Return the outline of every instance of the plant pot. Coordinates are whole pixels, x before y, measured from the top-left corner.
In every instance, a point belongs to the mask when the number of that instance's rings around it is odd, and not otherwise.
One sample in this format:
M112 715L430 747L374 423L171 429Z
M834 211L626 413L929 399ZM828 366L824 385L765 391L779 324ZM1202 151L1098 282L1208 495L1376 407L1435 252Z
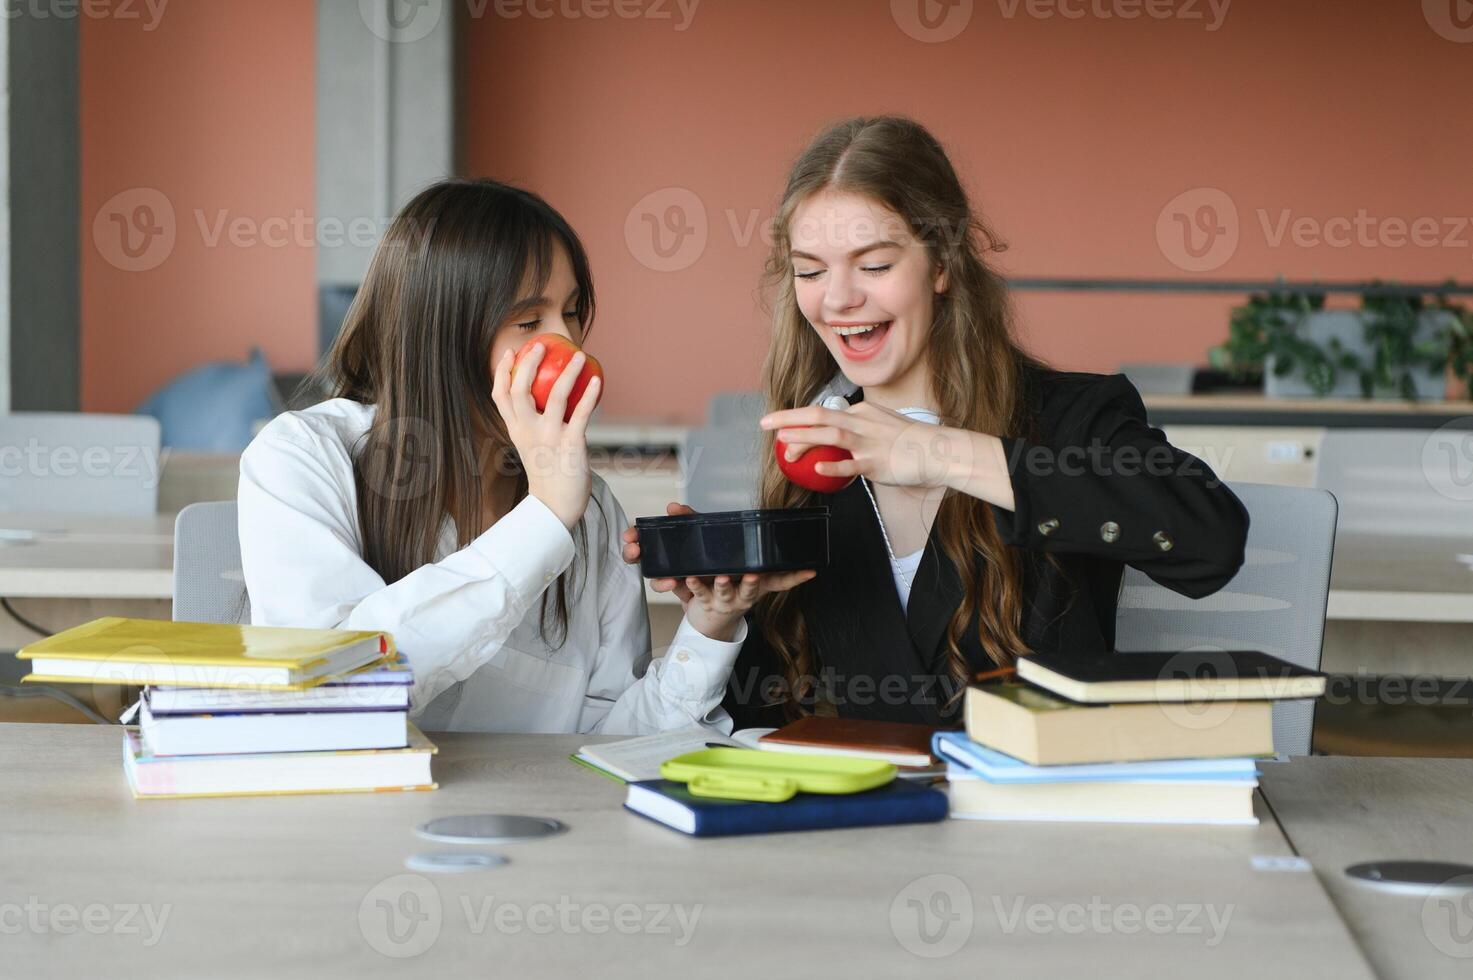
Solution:
M1317 312L1307 315L1298 327L1300 335L1330 353L1330 340L1337 340L1343 352L1355 354L1363 363L1369 363L1372 355L1371 345L1365 338L1365 319L1360 311L1335 310ZM1264 382L1265 396L1272 398L1308 398L1319 397L1306 379L1300 366L1283 375L1276 373L1276 355L1271 354L1265 359ZM1413 369L1411 373L1417 400L1442 400L1446 396L1447 376L1446 367ZM1337 369L1335 385L1323 397L1358 399L1363 397L1359 374L1353 370ZM1421 342L1433 339L1451 314L1441 310L1427 310L1419 315L1416 339ZM1403 393L1390 389L1376 389L1371 396L1379 400L1401 400Z

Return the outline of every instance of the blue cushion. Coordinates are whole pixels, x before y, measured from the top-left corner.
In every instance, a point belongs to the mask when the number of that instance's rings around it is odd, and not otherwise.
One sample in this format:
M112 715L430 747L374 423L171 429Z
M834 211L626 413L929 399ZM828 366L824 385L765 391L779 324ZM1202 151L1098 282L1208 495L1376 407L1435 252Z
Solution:
M278 411L273 395L270 369L261 351L255 349L246 364L220 362L207 364L189 371L170 382L139 406L138 413L154 416L161 424L161 442L164 447L205 452L237 452L243 450L252 439L252 429L256 421L273 417Z

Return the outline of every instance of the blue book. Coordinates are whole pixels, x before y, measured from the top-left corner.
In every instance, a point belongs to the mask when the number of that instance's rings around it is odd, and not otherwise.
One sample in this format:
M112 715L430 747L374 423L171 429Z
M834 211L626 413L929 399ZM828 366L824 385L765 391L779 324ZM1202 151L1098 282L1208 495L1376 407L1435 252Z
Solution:
M686 834L702 837L941 821L948 813L948 799L941 791L903 779L896 779L888 785L859 793L839 795L800 793L785 802L771 803L693 796L685 784L661 779L629 783L625 808Z
M1114 763L1034 766L973 741L963 732L937 732L933 739L933 753L948 762L949 779L977 778L996 783L1040 783L1094 781L1193 781L1206 782L1257 781L1256 759L1251 758L1199 759Z

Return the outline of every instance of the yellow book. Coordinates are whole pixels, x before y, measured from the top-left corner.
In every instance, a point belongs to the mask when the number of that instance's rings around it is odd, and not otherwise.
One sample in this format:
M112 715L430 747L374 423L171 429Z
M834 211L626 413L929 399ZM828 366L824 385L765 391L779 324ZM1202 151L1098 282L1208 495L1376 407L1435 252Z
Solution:
M389 634L379 632L194 623L106 617L70 629L24 647L16 656L31 661L31 673L22 679L29 682L88 683L280 690L301 690L321 684L326 679L380 660L392 658L396 650Z
M124 769L134 798L180 798L426 791L438 788L431 778L431 758L438 748L411 723L408 727L408 746L400 748L213 755L155 756L148 752L137 732L125 728L123 744Z

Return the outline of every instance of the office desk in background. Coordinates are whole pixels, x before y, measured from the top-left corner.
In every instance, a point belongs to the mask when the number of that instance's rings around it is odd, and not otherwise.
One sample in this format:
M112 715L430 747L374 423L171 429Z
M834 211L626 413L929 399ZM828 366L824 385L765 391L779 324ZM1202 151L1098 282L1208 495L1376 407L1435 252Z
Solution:
M0 730L0 782L7 794L0 904L145 905L168 917L156 944L144 947L141 935L24 933L7 937L6 970L17 976L109 976L124 962L130 976L290 977L340 976L536 977L823 976L842 977L1032 976L1369 979L1372 973L1318 878L1308 871L1259 870L1253 858L1291 859L1292 852L1266 806L1259 827L1174 827L964 822L702 840L690 839L621 810L625 788L566 759L592 736L436 735L438 792L134 802L121 772L118 729L80 726L2 726ZM558 818L571 829L549 840L493 847L456 847L419 840L412 828L434 817L479 812L527 813ZM508 865L468 875L422 875L405 870L408 855L437 850L502 853ZM1406 940L1402 976L1436 977L1441 953ZM685 945L677 947L676 904L697 917ZM634 907L642 931L623 935L609 925ZM558 924L558 905L575 908L571 928ZM602 932L582 925L582 909L600 917Z
M20 614L47 630L57 631L106 615L161 619L171 618L174 516L124 517L113 516L0 513L0 593ZM0 698L0 721L85 721L83 714L51 698ZM116 717L122 707L121 692L95 690L90 685L68 685L64 688L107 717ZM0 611L0 651L13 651L37 639L37 635ZM7 654L0 655L0 684L14 684L28 671L25 663Z
M96 598L123 599L169 599L172 593L173 514L144 517L0 513L0 596L58 599Z

